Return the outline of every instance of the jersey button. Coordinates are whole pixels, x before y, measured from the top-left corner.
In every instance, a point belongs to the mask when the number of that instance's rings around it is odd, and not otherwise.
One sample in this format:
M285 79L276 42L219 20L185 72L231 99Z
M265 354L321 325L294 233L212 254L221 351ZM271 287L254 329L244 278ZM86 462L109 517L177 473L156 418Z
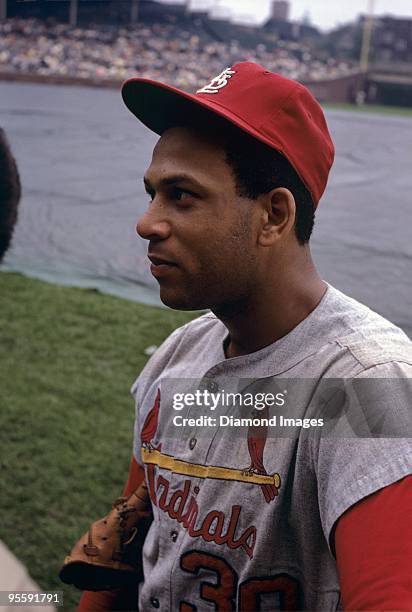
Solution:
M191 438L189 442L189 447L192 451L196 445L197 441L197 439L195 438Z
M219 387L217 383L213 380L209 381L208 380L207 387L208 391L212 393L214 393L218 391Z
M178 538L178 532L176 530L172 530L170 534L171 540L175 543Z
M160 607L160 603L158 599L153 597L150 600L151 606L157 609Z

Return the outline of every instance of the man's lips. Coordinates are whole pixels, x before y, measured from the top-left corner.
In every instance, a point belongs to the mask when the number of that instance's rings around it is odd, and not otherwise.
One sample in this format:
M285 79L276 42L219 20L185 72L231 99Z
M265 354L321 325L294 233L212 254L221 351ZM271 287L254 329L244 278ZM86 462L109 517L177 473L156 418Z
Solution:
M169 266L176 266L178 265L174 262L161 256L156 255L149 253L148 256L149 260L151 261L154 266L164 266L162 265Z
M166 273L166 274L173 269L178 267L176 263L162 256L156 255L149 252L148 257L151 262L150 270L153 276L157 277L161 276Z

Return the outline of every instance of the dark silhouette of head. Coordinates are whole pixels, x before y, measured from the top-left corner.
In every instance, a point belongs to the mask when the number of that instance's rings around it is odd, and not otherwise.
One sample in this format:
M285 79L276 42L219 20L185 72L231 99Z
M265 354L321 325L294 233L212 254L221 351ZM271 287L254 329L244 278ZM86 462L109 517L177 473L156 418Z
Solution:
M18 205L21 197L21 187L19 174L16 162L13 156L6 136L3 129L0 128L0 262L11 242L14 227L17 220Z

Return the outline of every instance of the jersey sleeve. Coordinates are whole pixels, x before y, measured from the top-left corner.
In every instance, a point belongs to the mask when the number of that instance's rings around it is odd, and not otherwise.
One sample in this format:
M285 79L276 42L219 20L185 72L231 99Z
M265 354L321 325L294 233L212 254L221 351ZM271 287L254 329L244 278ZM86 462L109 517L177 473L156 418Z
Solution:
M341 516L357 502L398 481L412 473L412 437L411 432L412 410L412 366L405 363L388 363L373 367L349 381L350 391L345 402L345 409L338 428L330 435L322 434L315 443L313 458L317 480L319 512L325 538L330 546L333 527Z
M180 344L190 323L173 331L155 352L145 366L132 386L130 391L134 399L135 405L134 439L133 446L133 451L136 462L142 466L141 456L142 436L142 431L145 425L148 413L154 405L156 396L160 387L158 382L170 361L179 349Z
M412 609L412 591L411 570L412 546L412 475L384 488L359 502L351 508L338 520L335 533L335 543L337 564L344 610L391 610L408 611Z

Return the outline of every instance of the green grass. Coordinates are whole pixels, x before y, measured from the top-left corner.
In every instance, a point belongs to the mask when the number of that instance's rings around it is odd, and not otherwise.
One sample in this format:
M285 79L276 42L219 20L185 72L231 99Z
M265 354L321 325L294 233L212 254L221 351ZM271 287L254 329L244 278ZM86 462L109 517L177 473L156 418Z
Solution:
M172 330L195 316L142 305L86 290L55 286L4 271L0 276L0 345L1 349L0 386L1 494L0 501L0 537L27 566L30 573L42 588L64 590L65 610L74 610L80 592L62 585L57 575L64 556L92 521L104 515L109 509L112 501L120 494L127 475L132 446L134 407L129 391L132 382L147 360L144 349L151 344L158 345Z
M321 105L325 108L333 110L335 109L340 110L346 110L362 112L374 113L391 115L395 116L399 116L412 117L412 108L404 107L399 107L376 105L368 105L358 106L353 104L337 103L329 103Z

